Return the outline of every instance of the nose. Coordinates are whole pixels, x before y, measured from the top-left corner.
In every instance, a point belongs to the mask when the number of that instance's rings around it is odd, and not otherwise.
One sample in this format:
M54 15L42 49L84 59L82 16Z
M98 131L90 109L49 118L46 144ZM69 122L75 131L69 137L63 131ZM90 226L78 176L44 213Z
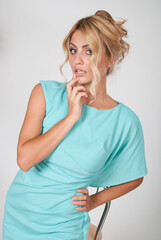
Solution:
M83 57L81 53L77 53L75 57L75 62L76 66L78 64L83 64Z

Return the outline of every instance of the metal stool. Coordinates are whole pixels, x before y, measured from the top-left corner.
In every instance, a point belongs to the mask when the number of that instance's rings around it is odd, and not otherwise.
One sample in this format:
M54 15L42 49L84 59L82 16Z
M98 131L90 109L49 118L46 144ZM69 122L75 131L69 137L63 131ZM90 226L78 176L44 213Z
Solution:
M90 224L88 239L89 240L101 240L102 238L102 233L101 231L102 229L107 216L107 214L108 214L111 203L111 201L110 201L106 203L105 204L105 205L103 213L99 222L98 226L97 228L94 224ZM96 193L98 192L99 188L98 186L97 189ZM108 188L109 187L104 187L104 189Z

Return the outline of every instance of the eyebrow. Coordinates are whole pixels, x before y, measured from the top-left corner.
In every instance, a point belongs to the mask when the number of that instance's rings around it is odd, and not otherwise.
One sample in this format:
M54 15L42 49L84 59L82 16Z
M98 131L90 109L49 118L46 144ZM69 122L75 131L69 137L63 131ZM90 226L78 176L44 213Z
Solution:
M84 45L81 47L84 48L90 45L88 44ZM72 43L70 43L71 46L71 44L76 47L76 45Z

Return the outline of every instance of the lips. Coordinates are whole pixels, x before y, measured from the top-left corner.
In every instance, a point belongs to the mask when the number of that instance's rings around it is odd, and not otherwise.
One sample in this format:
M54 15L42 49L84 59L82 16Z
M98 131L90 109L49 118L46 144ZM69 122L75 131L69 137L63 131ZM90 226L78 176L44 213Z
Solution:
M86 74L86 72L75 72L76 76L77 77L82 76Z
M87 73L87 72L81 69L77 69L75 70L76 76L81 76Z
M80 73L86 73L86 71L81 69L76 69L75 72Z

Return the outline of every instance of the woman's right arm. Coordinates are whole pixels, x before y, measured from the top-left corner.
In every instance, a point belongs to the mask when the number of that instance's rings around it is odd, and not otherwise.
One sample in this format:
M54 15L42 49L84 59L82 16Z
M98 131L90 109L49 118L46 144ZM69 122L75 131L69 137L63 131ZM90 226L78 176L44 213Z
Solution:
M84 86L74 87L73 91L69 93L74 85L75 83L75 79L72 79L68 84L68 99L69 109L68 113L66 117L62 119L47 131L43 134L41 134L42 128L43 118L44 120L46 105L43 90L39 82L33 89L30 96L25 117L19 136L17 148L17 164L23 171L27 171L48 156L56 147L67 134L76 122L80 116L77 119L78 114L76 113L80 110L77 105L78 101L76 100L73 108L73 100L79 99L80 101L81 96L85 96L86 92L77 92L78 88L83 90ZM72 95L74 98L71 99Z

